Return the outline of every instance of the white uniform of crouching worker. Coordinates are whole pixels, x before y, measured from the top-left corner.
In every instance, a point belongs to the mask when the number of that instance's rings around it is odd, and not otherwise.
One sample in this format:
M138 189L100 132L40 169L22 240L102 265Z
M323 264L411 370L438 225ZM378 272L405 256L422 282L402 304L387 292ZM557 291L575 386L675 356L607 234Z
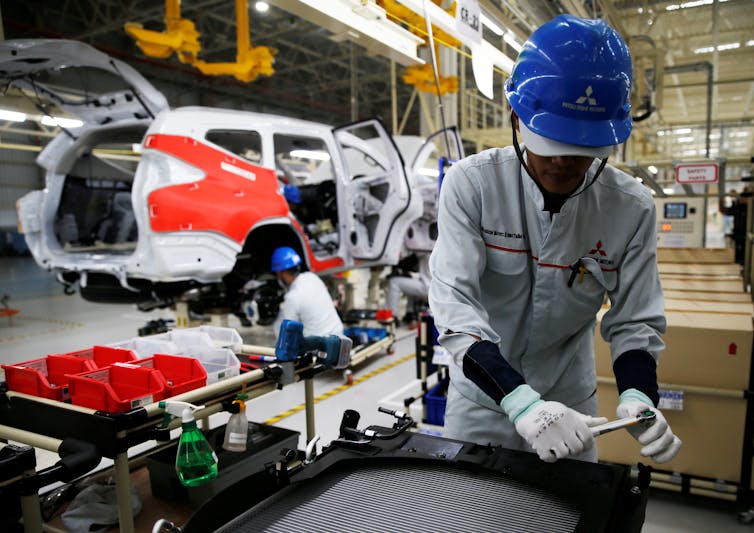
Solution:
M505 90L513 111L514 147L484 151L454 164L442 184L438 220L440 233L431 258L430 304L443 346L452 354L444 436L535 452L546 462L567 456L596 462L597 455L590 427L606 421L597 417L594 341L596 318L606 293L612 306L602 319L601 334L610 343L620 402L617 417L634 416L649 408L658 416L651 428L630 428L641 445L641 454L660 462L669 461L682 446L656 406L659 398L655 371L665 329L664 305L656 262L655 208L650 192L630 176L604 163L614 146L626 140L632 127L628 104L631 64L627 47L619 35L603 21L578 19L564 14L540 27L524 46ZM519 129L524 145L519 146L515 128Z
M303 323L303 335L310 336L343 335L343 326L328 290L323 281L314 272L300 272L302 260L296 251L289 247L280 247L273 252L271 269L287 289L277 317L273 325L274 331L278 333L283 319L291 320Z

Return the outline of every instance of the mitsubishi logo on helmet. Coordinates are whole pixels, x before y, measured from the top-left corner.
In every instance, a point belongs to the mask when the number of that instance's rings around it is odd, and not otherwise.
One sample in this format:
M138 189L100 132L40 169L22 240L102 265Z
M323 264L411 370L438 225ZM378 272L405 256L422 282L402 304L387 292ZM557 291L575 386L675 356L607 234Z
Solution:
M584 95L579 97L576 101L576 104L583 104L588 101L589 106L597 106L597 100L592 97L593 90L591 85L586 87Z
M605 112L607 108L598 105L596 97L593 95L594 91L591 85L588 85L584 90L582 95L577 98L574 102L570 102L562 101L562 107L573 110L591 112Z

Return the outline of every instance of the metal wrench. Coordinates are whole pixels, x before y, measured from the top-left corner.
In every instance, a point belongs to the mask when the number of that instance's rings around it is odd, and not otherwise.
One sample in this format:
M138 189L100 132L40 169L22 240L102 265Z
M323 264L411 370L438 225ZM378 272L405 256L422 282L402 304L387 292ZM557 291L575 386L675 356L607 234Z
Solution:
M656 416L655 412L650 410L646 410L633 417L627 417L612 421L590 428L593 436L596 437L618 429L630 427L639 424L649 427L655 422Z

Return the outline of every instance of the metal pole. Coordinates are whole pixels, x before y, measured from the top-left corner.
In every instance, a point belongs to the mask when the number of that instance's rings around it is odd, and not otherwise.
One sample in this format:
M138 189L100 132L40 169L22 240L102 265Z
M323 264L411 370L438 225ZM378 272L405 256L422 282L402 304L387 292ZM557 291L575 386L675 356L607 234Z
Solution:
M390 65L391 89L391 108L392 130L392 135L398 135L398 122L397 99L396 67L395 61L391 58Z
M305 408L306 422L307 442L310 442L314 438L315 434L314 405L314 401L313 378L308 378L304 380L305 396Z
M133 514L131 510L131 482L129 465L127 452L116 454L114 462L114 472L120 533L135 533Z
M22 512L24 529L24 533L40 533L43 531L42 520L39 496L37 493L20 496L20 500ZM26 473L32 475L36 474L35 473L34 469Z
M356 45L352 42L350 42L350 92L351 114L351 121L354 122L358 120L359 113L358 108L357 81L357 65L355 49Z

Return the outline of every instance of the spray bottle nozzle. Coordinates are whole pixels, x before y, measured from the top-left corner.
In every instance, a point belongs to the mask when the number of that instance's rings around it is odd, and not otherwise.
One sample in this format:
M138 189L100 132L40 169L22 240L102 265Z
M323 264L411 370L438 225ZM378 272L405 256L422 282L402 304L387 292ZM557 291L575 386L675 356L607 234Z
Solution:
M204 408L204 405L198 406L186 402L176 401L160 401L158 405L165 410L166 414L172 415L174 417L181 417L182 422L189 422L195 420L193 413L198 410Z

